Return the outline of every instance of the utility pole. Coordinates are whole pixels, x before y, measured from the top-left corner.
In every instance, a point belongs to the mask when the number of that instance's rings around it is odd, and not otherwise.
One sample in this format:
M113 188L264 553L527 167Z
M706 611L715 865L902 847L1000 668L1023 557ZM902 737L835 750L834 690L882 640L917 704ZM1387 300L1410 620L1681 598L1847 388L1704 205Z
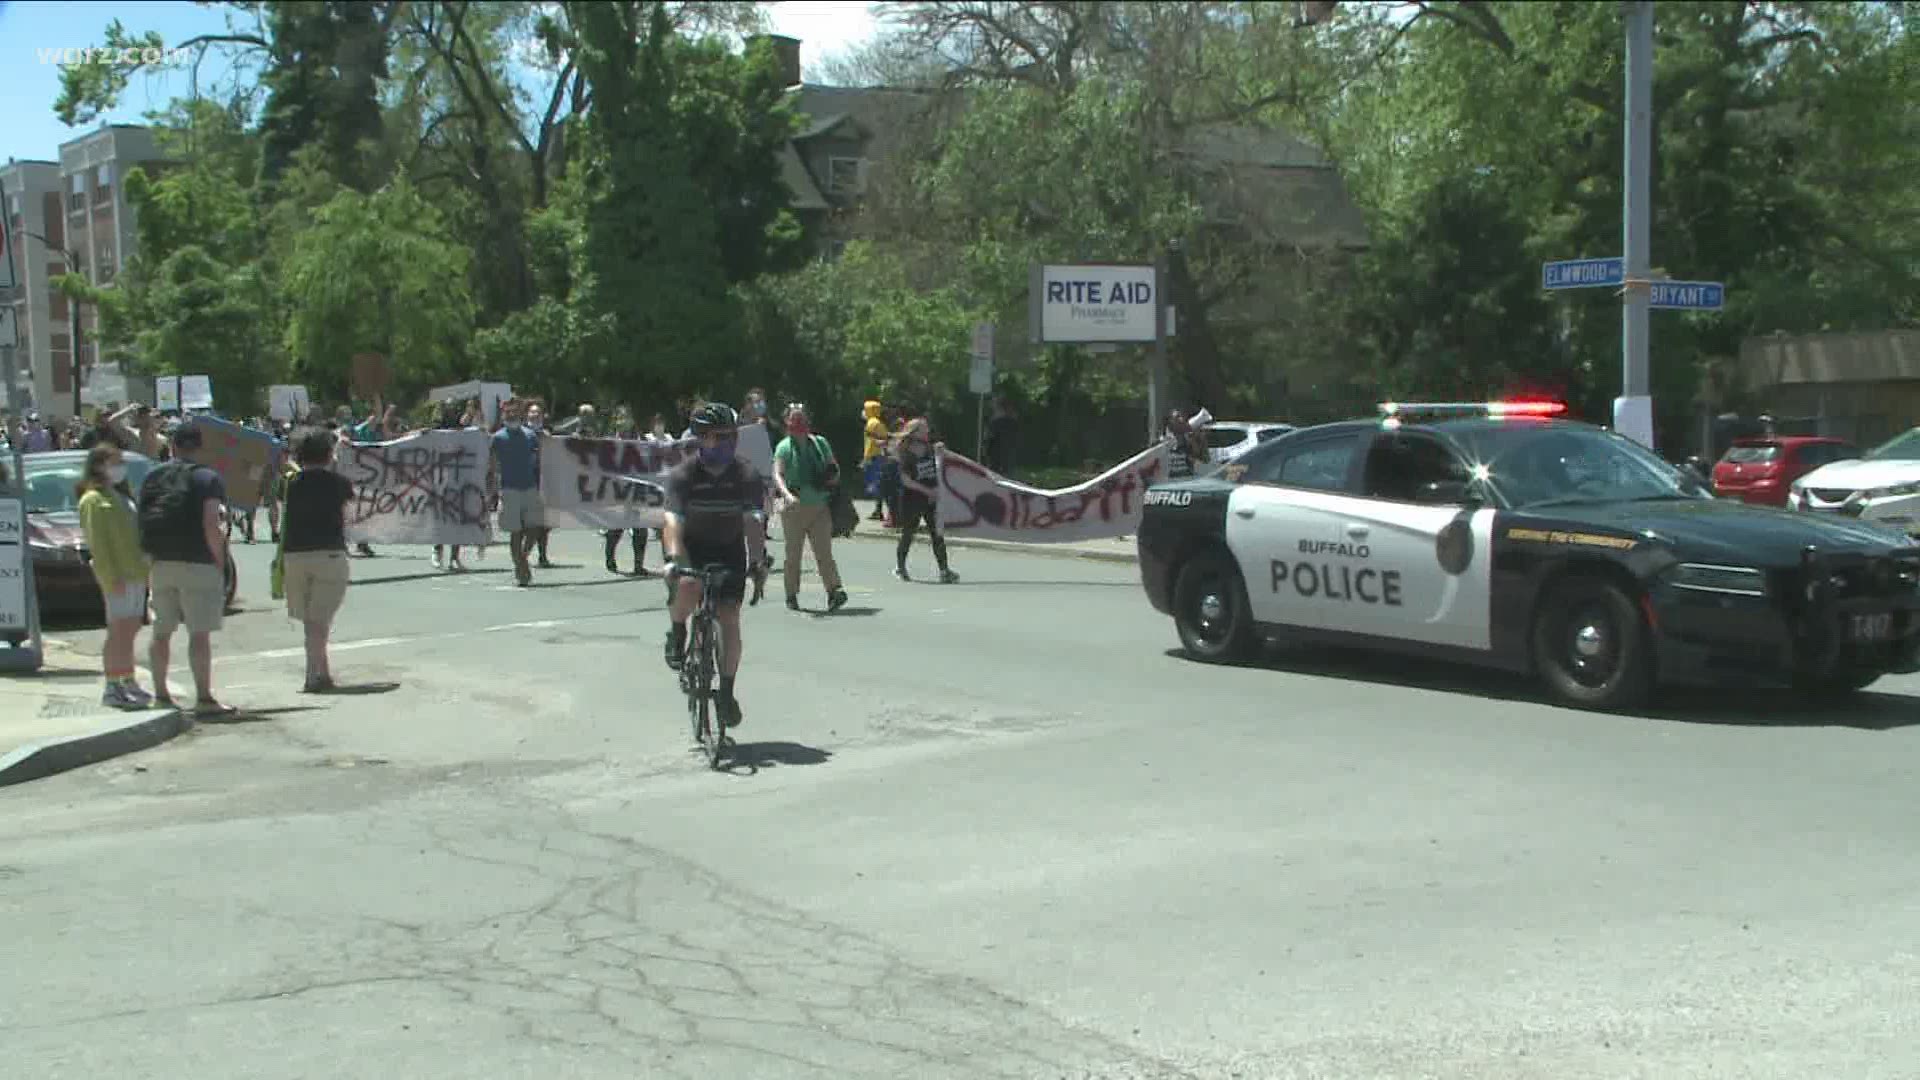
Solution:
M1614 402L1614 429L1653 448L1654 432L1649 360L1651 287L1649 283L1651 257L1650 248L1654 5L1651 0L1630 0L1626 5L1625 123L1623 192L1623 259L1624 263L1622 395Z
M17 275L13 268L13 245L5 186L0 184L0 265L5 265L5 281L0 283L0 298L4 298L4 304L0 306L0 388L4 389L6 410L11 413L20 409L17 393L17 372L15 351L18 333L17 318L14 313L14 291L18 286Z
M72 417L82 416L82 389L84 381L84 371L81 360L82 352L82 324L79 312L80 301L72 296L68 296L70 332L70 379L72 390ZM25 233L30 237L37 240L51 251L57 251L63 256L68 274L77 274L79 263L74 252L49 240L45 236L34 233Z

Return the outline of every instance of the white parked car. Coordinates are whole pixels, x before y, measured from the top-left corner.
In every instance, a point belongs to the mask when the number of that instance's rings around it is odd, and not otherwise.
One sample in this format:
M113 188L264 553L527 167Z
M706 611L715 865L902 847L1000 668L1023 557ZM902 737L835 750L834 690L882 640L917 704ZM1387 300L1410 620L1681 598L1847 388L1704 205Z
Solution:
M1912 535L1920 535L1920 428L1914 428L1869 451L1864 457L1831 463L1803 475L1792 483L1787 500L1791 510L1835 513L1894 528Z
M1281 423L1237 421L1215 421L1202 429L1208 448L1210 462L1217 464L1227 463L1259 445L1293 430L1295 426Z

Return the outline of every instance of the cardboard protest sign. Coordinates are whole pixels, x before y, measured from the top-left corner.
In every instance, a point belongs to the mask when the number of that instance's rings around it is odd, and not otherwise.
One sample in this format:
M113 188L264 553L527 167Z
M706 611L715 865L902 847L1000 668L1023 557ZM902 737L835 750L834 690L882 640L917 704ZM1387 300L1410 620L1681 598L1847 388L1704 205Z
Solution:
M548 436L541 441L541 493L549 528L633 529L664 527L666 473L696 454L697 440L651 441ZM741 428L738 456L765 477L772 476L772 449L765 425L759 422Z
M158 376L155 381L155 409L162 413L174 413L180 411L180 378L176 376Z
M179 405L182 410L210 410L215 406L209 377L205 375L180 375L178 389Z
M491 542L490 516L486 506L486 480L489 462L488 434L471 430L422 431L390 442L342 445L336 453L334 468L354 486L355 496L347 505L347 538L353 542L412 545L448 544L475 545Z
M220 475L226 488L228 505L234 509L249 510L259 508L267 489L267 480L277 466L280 455L272 436L216 417L200 417L193 422L202 434L204 444L196 462L212 469Z
M940 476L938 513L943 528L949 532L988 539L1033 543L1062 543L1133 535L1141 521L1145 489L1167 477L1168 447L1163 442L1138 454L1092 480L1073 487L1049 491L1018 484L957 453L943 449L937 452Z

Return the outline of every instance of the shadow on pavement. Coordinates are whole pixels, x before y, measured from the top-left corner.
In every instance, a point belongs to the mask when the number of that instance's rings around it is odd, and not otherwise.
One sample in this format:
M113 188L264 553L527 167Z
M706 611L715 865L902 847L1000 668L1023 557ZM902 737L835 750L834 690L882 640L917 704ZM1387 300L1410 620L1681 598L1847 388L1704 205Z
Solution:
M649 579L624 576L603 578L587 581L545 581L536 579L528 584L525 588L536 589L571 588L614 585L632 585Z
M1779 688L1671 686L1660 688L1647 706L1611 714L1659 721L1734 726L1844 727L1877 732L1920 725L1920 709L1913 697L1869 691L1823 698ZM1318 645L1266 648L1259 659L1232 666L1344 679L1560 708L1531 677L1420 658ZM1165 651L1170 658L1188 659L1178 647Z
M829 612L823 608L810 608L802 606L800 613L819 619L847 617L862 617L871 616L881 613L882 609L868 606L850 606L844 607L835 612Z
M318 696L330 697L337 696L358 696L384 694L400 689L401 683L388 681L357 684L336 684L334 688Z
M830 751L790 742L776 741L772 742L734 743L725 772L751 775L766 767L824 764L833 757Z
M214 725L234 725L266 722L281 715L319 710L319 706L297 705L266 708L254 708L238 707L238 712L222 716L194 716L189 708L187 714L195 724Z
M378 577L354 577L349 584L355 586L385 583L396 583L449 577L462 577L482 575L498 575L510 573L510 568L470 569L458 571L434 570L418 573L393 575Z

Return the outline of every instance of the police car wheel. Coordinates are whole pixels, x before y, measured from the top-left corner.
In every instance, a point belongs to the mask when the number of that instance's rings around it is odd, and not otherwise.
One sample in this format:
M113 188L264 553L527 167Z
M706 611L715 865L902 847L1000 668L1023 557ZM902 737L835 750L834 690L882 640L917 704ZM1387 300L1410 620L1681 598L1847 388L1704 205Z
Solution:
M1589 577L1571 577L1551 587L1537 611L1532 639L1535 668L1548 689L1563 700L1582 707L1608 709L1630 707L1645 699L1652 682L1650 644L1640 613L1633 600L1613 584Z
M1251 653L1255 641L1247 595L1241 575L1232 561L1218 552L1206 552L1189 561L1180 571L1174 595L1174 616L1181 644L1190 657L1212 664L1241 660Z

